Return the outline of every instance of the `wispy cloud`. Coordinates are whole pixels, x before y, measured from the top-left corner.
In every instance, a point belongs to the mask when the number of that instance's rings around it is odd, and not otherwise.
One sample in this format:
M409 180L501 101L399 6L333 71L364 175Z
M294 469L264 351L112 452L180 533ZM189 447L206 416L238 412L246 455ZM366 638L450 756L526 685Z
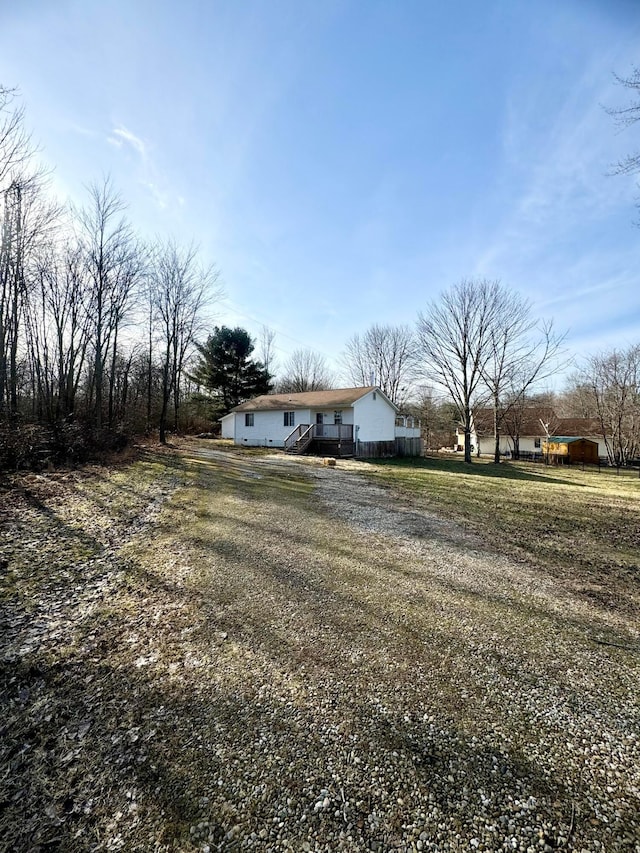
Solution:
M503 141L505 168L502 178L502 190L505 202L503 218L497 230L495 242L480 261L485 264L516 246L520 252L528 250L537 252L545 241L552 245L576 227L576 223L592 223L605 220L611 212L630 202L630 181L612 179L607 173L623 141L615 138L614 130L601 104L611 100L611 57L603 57L594 62L565 94L550 95L546 81L533 85L514 87L507 105Z
M168 193L162 190L152 181L143 182L142 184L149 192L154 199L157 205L161 210L165 210L169 205L169 197ZM178 204L180 203L178 199Z
M158 167L156 159L153 155L153 145L134 132L123 124L116 124L107 136L107 142L116 149L133 152L137 156L138 166L138 183L151 197L159 210L164 211L173 207L184 207L185 203L184 196L173 192L169 186L169 182Z
M503 138L506 165L492 203L498 210L487 244L476 258L475 274L498 278L530 295L538 311L554 314L560 326L571 326L570 345L579 351L596 338L598 328L607 341L608 329L616 326L639 334L640 303L635 280L640 257L640 243L635 235L625 244L620 241L621 230L629 227L634 215L632 181L610 177L606 174L619 149L632 142L617 137L601 105L612 98L609 58L595 63L567 94L550 100L547 92L513 91Z
M141 138L122 125L113 129L108 137L108 142L113 145L119 148L126 144L135 150L139 154L143 161L148 160L147 147Z

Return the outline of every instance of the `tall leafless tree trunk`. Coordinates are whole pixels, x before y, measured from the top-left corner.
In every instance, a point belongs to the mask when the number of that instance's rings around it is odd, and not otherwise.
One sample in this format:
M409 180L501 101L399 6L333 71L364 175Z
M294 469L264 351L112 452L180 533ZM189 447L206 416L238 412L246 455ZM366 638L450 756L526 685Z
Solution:
M447 390L458 410L465 434L464 453L465 462L471 463L472 410L480 389L484 370L490 357L490 333L495 323L499 305L500 286L498 282L486 280L469 280L465 279L444 292L437 301L431 303L426 313L419 315L418 324L419 345L426 377Z
M178 410L180 402L180 383L186 359L200 329L203 309L221 297L221 289L217 285L218 273L213 267L203 268L198 264L195 247L181 249L172 241L154 250L150 274L158 336L162 352L162 402L159 429L161 443L166 443L169 404L173 394L174 427L178 427Z
M14 92L0 85L0 417L8 410L14 413L17 407L17 387L16 378L19 316L24 294L24 239L23 192L28 181L25 176L28 162L33 157L33 149L28 135L24 129L22 109L11 109Z
M103 399L105 364L109 351L114 352L120 327L141 274L143 261L140 247L127 220L121 215L125 206L119 194L115 191L109 178L105 178L100 184L94 183L89 188L89 205L77 213L80 230L80 239L92 288L90 313L93 319L92 339L93 349L94 423L97 430L101 429L103 424Z
M277 369L275 351L275 341L276 335L275 331L263 324L260 331L257 342L257 357L271 376L275 375Z
M2 322L2 336L4 343L3 359L5 366L6 403L9 416L16 417L18 410L18 356L20 341L23 336L21 328L28 299L28 291L31 281L35 258L42 243L48 239L60 213L59 208L48 201L44 195L43 172L15 174L11 183L4 192L4 249L7 255L2 274L3 278L0 294Z
M494 318L489 330L487 344L488 358L483 362L482 379L486 387L493 411L494 443L494 463L500 463L500 441L503 423L511 411L530 392L534 385L547 379L557 367L556 363L565 336L556 335L552 322L539 321L531 317L531 303L516 292L499 285L496 291L497 304Z

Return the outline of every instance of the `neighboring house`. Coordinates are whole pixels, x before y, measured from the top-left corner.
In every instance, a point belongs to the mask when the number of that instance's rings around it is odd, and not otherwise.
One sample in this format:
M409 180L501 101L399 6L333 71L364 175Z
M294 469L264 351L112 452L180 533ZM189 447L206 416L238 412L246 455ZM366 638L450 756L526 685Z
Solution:
M362 455L368 450L373 455L395 452L397 407L378 387L364 387L293 393L263 395L242 403L221 419L223 437L232 438L235 444L249 446L272 446L295 452L317 452L329 455ZM402 426L403 440L414 439L419 443L419 428Z
M522 458L536 458L542 456L544 441L551 436L587 439L598 445L598 456L605 458L607 454L604 438L598 434L599 425L596 419L558 417L552 408L544 406L533 406L509 411L503 419L500 428L500 453L506 456L518 456ZM493 409L483 408L473 411L471 441L473 452L482 455L493 455L495 447ZM464 432L460 426L456 433L456 450L460 451L464 450Z

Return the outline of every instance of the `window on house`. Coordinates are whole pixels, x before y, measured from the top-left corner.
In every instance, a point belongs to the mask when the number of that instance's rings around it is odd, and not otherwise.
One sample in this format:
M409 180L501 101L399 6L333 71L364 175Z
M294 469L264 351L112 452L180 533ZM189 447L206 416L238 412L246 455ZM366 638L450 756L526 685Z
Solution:
M253 427L254 425L254 413L246 413L245 416L245 427Z
M337 424L342 424L342 411L335 411L334 414L334 423Z
M534 447L538 449L541 447L541 439L539 438L535 438L534 441Z
M377 398L377 392L374 391L372 395L373 400L375 401Z
M284 414L284 427L295 427L295 415L294 411L285 411Z

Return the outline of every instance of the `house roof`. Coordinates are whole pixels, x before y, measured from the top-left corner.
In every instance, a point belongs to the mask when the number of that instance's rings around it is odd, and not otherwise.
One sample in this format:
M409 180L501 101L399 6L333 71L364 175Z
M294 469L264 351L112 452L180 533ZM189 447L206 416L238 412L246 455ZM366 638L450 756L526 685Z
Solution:
M563 435L579 436L598 435L601 433L601 425L597 419L589 418L558 418L556 424L556 429L560 427Z
M353 405L358 400L374 390L380 393L396 411L398 409L377 386L361 387L296 393L272 394L258 396L235 407L231 412L260 411L281 411L311 408L335 408Z
M545 436L544 424L551 434L556 432L564 436L573 436L598 435L601 431L597 420L589 418L570 418L558 417L553 409L547 406L534 406L521 409L513 409L507 412L501 423L501 433L522 436ZM476 432L480 435L488 435L493 434L493 409L483 408L474 411L473 415Z
M555 425L559 420L552 409L547 406L532 406L523 408L513 408L506 413L501 422L501 432L509 434L530 435L538 436L545 433L541 423L549 424L549 429L556 429ZM494 412L492 408L482 408L473 411L473 420L477 433L481 435L493 434L494 422Z
M549 436L548 441L550 443L563 444L567 444L572 443L578 441L586 441L593 445L598 443L579 436Z

